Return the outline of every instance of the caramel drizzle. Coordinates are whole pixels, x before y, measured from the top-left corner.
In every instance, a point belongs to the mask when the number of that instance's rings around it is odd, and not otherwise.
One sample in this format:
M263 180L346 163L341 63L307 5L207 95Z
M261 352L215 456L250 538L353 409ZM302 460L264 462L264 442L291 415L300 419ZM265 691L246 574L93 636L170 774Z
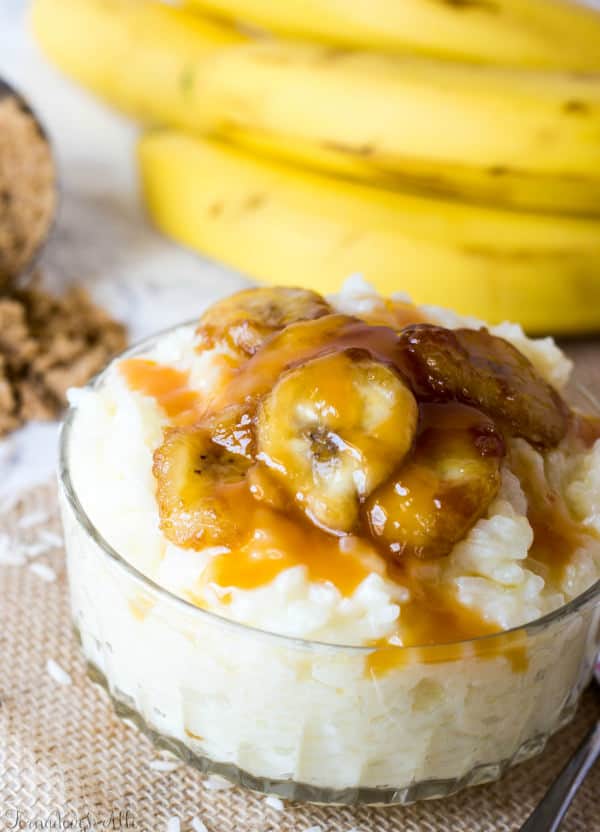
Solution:
M342 548L338 539L313 526L290 505L288 515L257 502L249 492L241 507L248 509L253 535L238 547L213 559L205 578L223 587L254 588L265 585L283 571L297 565L305 566L311 581L331 582L344 595L349 596L369 573L377 571L410 590L410 600L402 604L398 634L404 646L419 645L419 661L445 661L464 656L465 646L455 643L499 632L499 628L464 606L433 582L420 576L424 568L423 562L407 558L398 566L375 555L371 541L356 536ZM233 371L233 377L208 408L213 412L244 399L255 399L266 392L281 372L319 355L343 349L359 349L386 363L402 368L397 332L386 326L375 326L342 314L326 318L323 344L293 345L293 349L282 349L277 335L241 367ZM190 389L188 374L148 359L132 358L121 362L119 367L130 389L154 398L172 425L189 425L199 421L206 409L197 392ZM552 494L541 500L531 500L532 488L523 474L523 484L531 506L529 518L535 532L535 541L530 554L551 569L554 576L561 574L574 549L581 545L581 534ZM523 638L516 632L473 643L469 648L477 654L492 657L505 654L515 671L525 670L527 661ZM407 660L410 651L400 650L386 640L377 644L367 663L367 672L381 674ZM577 430L585 441L600 437L600 421L592 426L587 420L579 420ZM405 323L414 322L408 314Z

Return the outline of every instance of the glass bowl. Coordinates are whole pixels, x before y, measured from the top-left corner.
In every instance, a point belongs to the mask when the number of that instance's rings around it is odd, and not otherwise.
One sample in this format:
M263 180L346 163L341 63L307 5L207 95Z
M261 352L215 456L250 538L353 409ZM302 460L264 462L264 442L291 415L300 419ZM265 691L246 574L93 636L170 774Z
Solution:
M540 752L550 735L571 719L583 688L588 684L600 645L600 581L564 607L523 627L458 643L421 647L351 647L295 639L245 626L201 609L160 587L127 562L127 553L115 551L91 522L79 500L70 475L70 440L78 409L72 408L66 416L60 443L60 499L65 538L73 620L92 677L107 688L118 714L131 719L161 747L167 748L201 771L217 773L242 786L292 799L326 803L404 803L449 795L464 787L497 779L510 766ZM126 352L127 357L145 352L160 335ZM102 385L103 373L91 385Z

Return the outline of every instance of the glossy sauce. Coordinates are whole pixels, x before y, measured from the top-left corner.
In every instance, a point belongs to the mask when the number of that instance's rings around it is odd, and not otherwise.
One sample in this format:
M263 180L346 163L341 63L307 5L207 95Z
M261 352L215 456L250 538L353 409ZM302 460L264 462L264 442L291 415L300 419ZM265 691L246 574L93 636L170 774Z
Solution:
M357 540L345 539L345 545L340 546L340 539L324 532L302 521L300 517L289 517L254 500L256 507L251 516L249 539L241 545L213 558L207 571L205 580L226 588L234 587L246 590L255 589L268 583L285 570L301 565L306 567L309 580L313 582L331 582L344 596L350 596L371 571L384 571L383 562L376 557L364 557L369 548Z
M507 634L466 645L454 643L497 633L499 628L456 601L436 580L437 563L429 564L415 558L405 558L399 565L377 553L365 528L358 528L355 535L340 539L315 527L279 493L266 502L255 500L249 487L234 495L232 510L244 515L245 534L235 547L214 557L203 579L225 588L253 589L265 585L286 569L304 564L311 582L329 582L348 597L371 572L380 572L408 590L411 599L401 605L401 618L394 642L406 646L417 645L419 661L444 661L466 655L506 656L515 671L522 671L528 666L523 634ZM189 386L187 374L146 359L135 358L122 361L120 368L130 388L154 398L174 425L192 424L208 413L219 413L224 407L246 401L251 405L272 386L282 372L313 357L344 349L358 349L402 371L404 359L394 327L423 320L414 306L396 304L384 321L392 326L373 326L347 315L334 315L292 325L268 340L261 350L230 373L230 379L206 408ZM581 538L560 503L549 497L532 503L530 518L536 538L532 555L558 575ZM376 644L367 664L368 674L381 674L407 660L413 651L400 650L388 641ZM455 408L438 404L436 419L455 418ZM373 319L379 324L382 316L374 313ZM588 425L579 429L589 434Z
M409 590L411 599L401 605L400 619L397 633L391 640L385 639L374 643L374 650L367 659L367 674L382 675L396 667L412 662L436 663L474 656L492 659L502 655L506 658L515 672L524 671L528 666L526 644L523 635L501 633L501 628L496 624L488 621L478 612L458 602L439 581L440 561L426 562L409 557L403 559L400 563L388 565L388 577ZM472 642L475 637L498 635L492 639ZM419 645L411 650L398 648Z
M189 374L168 366L162 365L152 360L139 358L131 358L123 361L119 364L119 369L126 381L130 389L155 399L173 425L185 425L192 424L199 418L200 398L197 392L189 388Z
M582 442L586 449L591 448L600 437L600 417L585 415L577 412L573 412L571 418L571 424L570 429L573 435Z
M301 365L314 358L335 352L354 349L370 355L383 364L394 366L402 376L405 365L405 359L397 331L387 326L374 326L347 315L336 314L327 316L311 321L302 321L292 325L268 339L261 349L239 367L230 380L211 402L209 409L215 411L244 400L254 400L268 392L280 375L287 370Z
M563 496L544 481L539 481L532 470L516 456L511 461L511 468L518 477L527 499L527 516L535 537L527 556L540 565L542 577L557 585L561 584L564 578L566 568L572 560L574 553L589 540L590 533L571 517L568 507Z
M426 323L427 320L418 307L409 302L399 301L395 301L391 299L385 299L371 312L361 314L360 318L367 323L380 326L381 325L397 329L401 329L409 325L419 323Z

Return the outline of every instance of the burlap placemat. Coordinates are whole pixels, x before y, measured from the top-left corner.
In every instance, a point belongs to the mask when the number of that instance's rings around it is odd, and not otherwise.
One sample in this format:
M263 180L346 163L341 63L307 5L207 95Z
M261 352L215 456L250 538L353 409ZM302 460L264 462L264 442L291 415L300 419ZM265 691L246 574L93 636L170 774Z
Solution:
M217 790L215 782L180 763L173 771L156 770L156 761L165 758L134 728L118 720L105 693L89 681L70 624L64 554L54 535L60 532L53 485L31 491L10 513L0 519L0 548L5 561L22 553L22 564L0 566L0 829L135 829L141 832L175 832L191 830L202 830L201 821L210 832L306 832L314 826L323 832L511 832L520 826L594 719L600 717L600 695L588 689L574 722L551 741L543 755L516 768L497 784L476 787L444 801L431 801L409 807L367 808L318 807L287 803L281 808L271 806L263 796L236 788ZM564 832L593 832L600 829L600 766L587 779L564 823ZM581 380L588 384L598 367L598 351L583 344L575 350L587 353L579 369ZM61 679L60 668L70 676Z

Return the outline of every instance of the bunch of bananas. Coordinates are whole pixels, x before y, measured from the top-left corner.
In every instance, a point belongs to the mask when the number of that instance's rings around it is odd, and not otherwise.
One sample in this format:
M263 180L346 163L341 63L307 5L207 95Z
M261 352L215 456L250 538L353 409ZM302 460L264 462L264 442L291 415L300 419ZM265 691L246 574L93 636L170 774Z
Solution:
M600 326L600 13L570 0L376 0L357 0L189 0L183 8L148 0L33 0L33 25L44 52L65 72L114 105L158 128L140 141L139 158L147 207L158 226L179 240L258 279L333 291L348 274L359 271L385 293L402 288L420 302L440 303L494 321L517 317L531 332L591 330Z

